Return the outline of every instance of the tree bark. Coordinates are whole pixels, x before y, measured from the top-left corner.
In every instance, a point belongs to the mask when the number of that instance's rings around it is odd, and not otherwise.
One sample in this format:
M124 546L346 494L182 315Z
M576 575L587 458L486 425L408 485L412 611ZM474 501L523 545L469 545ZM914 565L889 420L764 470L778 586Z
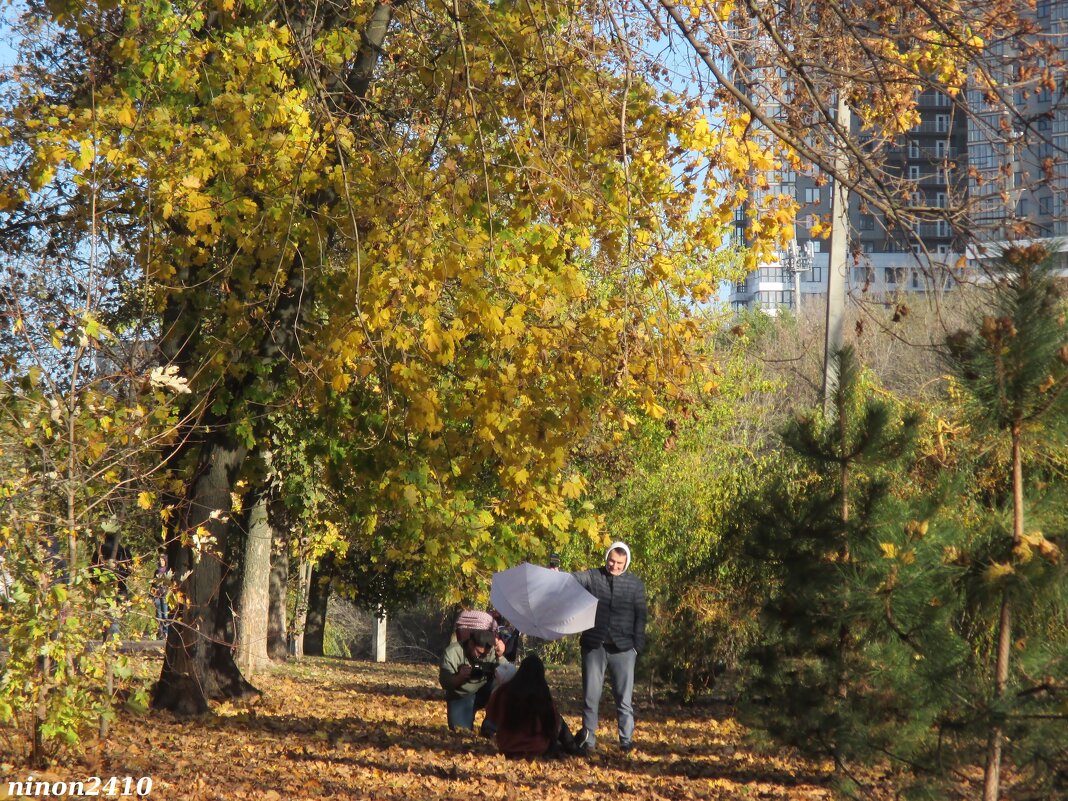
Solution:
M304 634L304 654L310 656L324 656L325 632L328 600L331 591L330 576L332 564L331 558L327 554L313 572L308 595L308 606Z
M999 619L995 669L995 678L993 699L995 703L1003 697L1008 683L1011 654L1012 634L1012 602L1008 589L1003 590ZM1021 447L1022 425L1018 420L1012 427L1012 452L1013 510L1013 547L1019 545L1023 538L1024 528L1022 458ZM1000 725L995 724L991 727L987 748L987 759L984 774L984 801L998 801L1000 790L1000 771L1004 739Z
M237 663L240 669L248 674L261 670L270 664L267 648L270 593L271 551L273 532L268 513L268 502L264 493L259 492L254 499L248 513L237 631Z
M267 650L269 658L275 661L285 661L289 655L287 639L286 608L289 562L287 538L276 529L274 530L275 540L271 560L271 568L269 590L270 594L267 636Z
M301 557L298 572L298 581L297 594L292 627L292 642L291 655L298 659L304 658L304 634L308 605L308 596L310 588L312 569L312 563L305 557Z
M167 557L181 584L183 602L176 611L174 622L169 629L161 675L153 689L152 708L188 715L204 714L209 710L209 700L246 697L259 692L243 678L232 656L231 644L225 637L231 621L228 604L221 603L226 568L213 543L198 551L182 544L181 531L172 531ZM245 458L245 448L228 444L222 437L205 444L205 463L190 486L185 505L185 516L182 527L190 535L208 533L219 543L226 540L228 515L232 510L230 493L236 472Z

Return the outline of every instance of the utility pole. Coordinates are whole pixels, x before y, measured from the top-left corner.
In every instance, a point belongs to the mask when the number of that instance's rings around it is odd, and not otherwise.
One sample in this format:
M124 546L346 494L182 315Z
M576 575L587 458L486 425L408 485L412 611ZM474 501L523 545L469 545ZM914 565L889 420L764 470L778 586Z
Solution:
M801 303L800 276L801 270L799 265L795 265L792 274L795 316L800 317L801 311Z
M848 208L848 187L842 178L848 174L848 159L844 141L839 141L834 156L834 179L831 208L832 227L830 240L825 335L824 376L822 393L825 412L829 411L829 396L837 380L833 356L842 346L844 338L845 287L848 272L848 241L849 231ZM836 123L843 138L848 137L851 126L851 113L846 103L844 90L839 89L836 111Z
M786 249L780 255L779 260L785 274L790 276L792 282L793 300L793 309L796 316L800 316L801 308L800 274L812 270L812 242L807 242L800 250L797 246L796 240L792 239Z
M1004 227L1004 238L1006 242L1015 241L1020 234L1017 229L1018 209L1018 203L1023 191L1021 176L1022 170L1017 169L1017 160L1018 156L1017 147L1021 142L1024 135L1023 131L1017 129L1013 120L1008 111L1002 111L1002 127L1004 132L1007 151L1007 159L1008 171L1005 175L1005 195L1008 199L1008 204L1007 222Z

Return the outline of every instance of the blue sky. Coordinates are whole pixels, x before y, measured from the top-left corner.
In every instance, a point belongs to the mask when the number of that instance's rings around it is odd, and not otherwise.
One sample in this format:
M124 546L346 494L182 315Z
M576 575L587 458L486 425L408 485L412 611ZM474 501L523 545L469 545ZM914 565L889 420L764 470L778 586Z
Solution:
M14 63L16 56L12 41L13 35L8 21L18 13L18 3L0 3L0 73L5 73Z

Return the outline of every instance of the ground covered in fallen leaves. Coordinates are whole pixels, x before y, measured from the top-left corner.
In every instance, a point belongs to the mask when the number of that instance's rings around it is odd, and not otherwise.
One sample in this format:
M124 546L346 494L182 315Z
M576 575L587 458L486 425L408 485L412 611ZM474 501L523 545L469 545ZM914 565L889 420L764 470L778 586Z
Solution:
M255 676L254 682L265 694L254 703L218 705L211 717L190 721L163 715L121 714L104 742L87 750L84 764L37 773L50 781L83 779L79 774L153 779L149 798L162 801L350 799L413 801L451 799L537 800L570 799L830 799L829 766L812 765L789 755L756 751L726 706L680 707L637 692L635 751L624 755L614 744L614 712L606 688L598 750L587 758L529 763L505 760L488 740L448 731L434 665L384 665L328 659L304 659ZM579 728L581 707L577 669L551 670L549 678L569 726Z

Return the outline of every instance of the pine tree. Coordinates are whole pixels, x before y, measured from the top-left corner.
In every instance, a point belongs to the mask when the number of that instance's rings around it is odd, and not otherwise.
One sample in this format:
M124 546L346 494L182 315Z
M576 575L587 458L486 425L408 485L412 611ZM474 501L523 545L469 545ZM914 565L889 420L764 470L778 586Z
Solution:
M1013 797L1062 798L1068 790L1068 598L1062 554L1068 511L1065 477L1068 473L1068 312L1052 261L1041 247L1008 249L991 269L990 302L972 328L949 337L945 354L954 374L948 399L956 408L949 458L917 459L912 444L925 433L920 418L868 383L848 349L838 355L840 380L826 417L818 411L793 423L784 434L787 451L780 477L766 487L742 527L751 554L773 578L763 605L763 640L752 655L748 710L752 721L811 756L831 756L844 774L857 761L905 768L899 784L912 795L944 797L947 784L968 782L969 768L985 761L984 797L995 801L1002 790L1002 752L1013 766Z
M774 577L762 610L763 640L751 655L747 711L749 720L810 756L831 757L846 776L851 762L872 762L890 757L919 769L938 758L939 735L955 698L953 683L967 657L967 645L950 624L956 608L945 589L962 569L944 559L946 542L956 537L950 526L932 522L946 492L919 494L910 485L911 456L923 419L876 389L861 371L850 347L836 354L838 380L826 416L820 410L794 421L783 434L788 458L783 474L756 499L747 532L748 550Z
M972 330L959 331L947 340L948 361L966 394L976 429L1009 452L1008 474L1002 482L1011 512L1011 528L990 550L984 573L986 589L999 597L984 786L984 801L998 801L1006 726L1020 727L1021 721L1060 720L1059 741L1065 741L1064 699L1066 694L1063 651L1063 631L1017 630L1021 614L1042 626L1046 614L1038 609L1063 594L1063 574L1058 570L1060 547L1034 527L1042 509L1054 508L1054 523L1064 530L1063 504L1049 504L1050 495L1063 490L1064 437L1068 424L1068 313L1051 254L1040 245L1007 248L991 267L993 303ZM1012 741L1033 743L1018 753L1017 762L1060 763L1062 790L1067 779L1064 750L1043 756L1043 739L1026 738L1028 725ZM1051 464L1041 458L1043 452L1060 456L1060 466L1051 468L1055 479L1050 487ZM1042 700L1052 701L1052 710L1034 709ZM1049 637L1062 637L1059 649ZM1014 670L1013 650L1021 655ZM1024 475L1030 465L1035 475ZM1042 674L1032 672L1041 665Z

